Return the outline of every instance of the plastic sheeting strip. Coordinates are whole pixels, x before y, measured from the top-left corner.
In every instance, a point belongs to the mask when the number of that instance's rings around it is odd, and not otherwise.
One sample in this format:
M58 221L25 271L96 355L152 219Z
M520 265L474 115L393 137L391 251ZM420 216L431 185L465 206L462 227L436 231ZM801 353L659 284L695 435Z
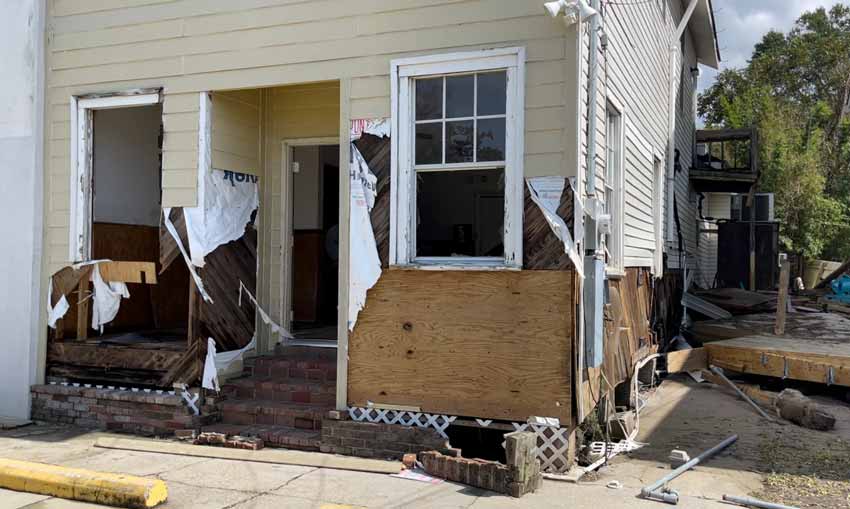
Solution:
M579 277L583 278L583 263L577 251L569 230L563 219L556 213L565 187L565 177L552 176L550 177L535 177L526 179L527 186L532 200L540 209L554 234L563 242L565 251L572 262Z
M170 219L171 208L163 208L164 219L164 223L168 232L172 235L183 257L197 287L200 293L206 302L213 303L213 299L208 294L205 289L201 279L197 273L189 255L184 247L179 235Z
M251 341L247 345L240 349L218 353L213 338L208 338L207 355L205 359L204 371L202 378L202 387L216 391L220 391L220 386L218 378L218 373L227 369L232 363L241 358L249 351L255 349L256 345L256 337L252 337Z
M263 308L258 303L255 297L248 289L240 279L240 284L238 300L238 304L241 306L243 290L254 306L261 319L265 324L269 325L273 334L277 334L279 333L282 339L295 339L294 335L282 326L273 320Z
M48 282L47 299L48 321L48 326L53 329L56 329L56 322L62 318L66 314L70 307L65 295L63 294L60 298L55 307L51 303L53 287L53 281L51 276Z

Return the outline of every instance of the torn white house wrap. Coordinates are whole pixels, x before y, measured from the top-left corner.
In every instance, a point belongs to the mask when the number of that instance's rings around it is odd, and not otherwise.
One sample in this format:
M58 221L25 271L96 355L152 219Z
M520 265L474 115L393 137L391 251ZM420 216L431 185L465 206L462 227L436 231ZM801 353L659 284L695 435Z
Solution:
M192 277L201 295L206 302L213 303L212 299L206 291L202 281L198 275L184 246L176 229L170 219L171 208L163 208L164 219L164 223L168 232L172 235L184 259Z
M48 324L51 329L56 329L56 322L66 314L70 307L65 295L62 294L55 307L52 304L53 282L52 277L48 280L47 299Z
M258 177L248 174L212 169L205 174L203 206L187 207L183 209L186 223L191 261L196 267L203 267L205 263L204 258L219 246L238 239L242 237L253 212L259 205Z
M567 225L557 212L565 187L565 178L557 176L527 178L526 181L529 192L531 198L541 211L554 234L563 242L565 252L572 262L579 277L583 277L581 260Z
M355 119L351 121L351 127L350 138L352 142L360 138L364 133L380 137L389 137L391 134L391 123L389 118L377 118L373 119Z
M207 354L205 360L205 364L202 379L202 387L220 392L220 384L218 378L218 373L225 371L232 363L241 358L249 351L253 350L256 345L256 337L252 337L251 341L241 349L217 353L214 338L208 338Z
M92 296L92 320L91 325L92 329L98 330L103 334L103 326L113 320L117 314L120 306L120 299L130 297L129 290L124 282L107 282L102 279L98 264L95 264L92 270L91 279L94 288L94 292Z
M365 305L368 290L375 285L381 274L381 264L370 216L370 212L375 203L377 178L370 170L366 162L354 144L351 143L350 178L350 193L349 272L349 293L348 330L353 330L359 312Z
M294 339L294 335L271 318L268 314L259 304L256 299L240 279L240 284L238 300L238 305L241 306L242 300L242 296L243 290L254 306L262 321L270 327L272 334L280 334L281 339Z

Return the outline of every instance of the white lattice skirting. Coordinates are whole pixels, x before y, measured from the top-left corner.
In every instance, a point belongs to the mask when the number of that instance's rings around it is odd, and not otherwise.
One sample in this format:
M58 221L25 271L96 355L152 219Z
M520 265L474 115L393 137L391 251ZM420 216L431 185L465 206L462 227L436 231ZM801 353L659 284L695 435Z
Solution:
M356 407L349 407L348 410L350 418L355 421L363 421L375 423L398 424L406 426L415 426L421 428L433 428L444 438L448 438L444 430L458 417L436 414L431 414L418 412Z
M542 471L560 473L568 471L570 467L567 457L569 450L569 430L565 428L539 425L525 423L511 422L516 431L530 431L536 433L538 440L537 456L540 461ZM374 408L349 407L348 412L351 419L355 421L376 423L393 424L423 428L433 428L444 438L448 438L445 430L458 418L454 416ZM484 428L489 427L493 420L475 419L477 423Z
M538 447L537 452L537 456L541 464L541 470L545 472L563 473L569 470L570 466L567 457L569 450L569 430L566 428L546 426L514 422L513 425L516 431L530 431L536 433Z

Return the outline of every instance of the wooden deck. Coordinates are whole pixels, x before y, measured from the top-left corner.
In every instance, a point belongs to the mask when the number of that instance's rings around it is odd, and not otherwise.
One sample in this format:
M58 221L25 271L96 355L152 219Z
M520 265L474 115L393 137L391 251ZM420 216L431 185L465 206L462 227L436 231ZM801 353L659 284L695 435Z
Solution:
M713 365L738 372L850 387L850 336L825 338L817 337L780 337L765 335L753 335L732 339L712 342L704 345L708 352L709 362Z

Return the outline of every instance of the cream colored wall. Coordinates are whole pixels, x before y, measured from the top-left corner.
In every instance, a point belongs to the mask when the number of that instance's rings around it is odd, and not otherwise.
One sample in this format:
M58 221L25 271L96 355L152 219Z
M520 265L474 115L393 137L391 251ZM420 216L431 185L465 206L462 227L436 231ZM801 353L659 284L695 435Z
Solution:
M211 93L212 112L211 133L211 166L215 169L261 175L260 158L260 90L254 89L224 92Z
M265 129L265 171L261 181L262 199L261 204L262 220L268 227L261 228L261 262L259 284L267 302L269 312L276 320L281 321L282 273L281 241L282 237L282 157L283 141L309 138L338 137L340 132L340 87L337 81L272 88L264 91Z
M389 66L391 59L417 55L513 46L526 47L525 175L574 175L577 167L576 95L575 31L546 15L539 0L317 0L309 2L290 0L119 0L48 0L46 75L46 163L45 277L68 262L70 151L69 98L73 95L120 91L142 87L162 87L164 132L163 177L163 206L194 206L196 202L199 91L280 87L264 91L260 100L266 139L260 158L262 195L261 241L260 300L277 316L280 300L280 247L280 139L339 135L351 119L390 116ZM325 85L280 86L321 82ZM350 97L350 101L340 103L339 96Z

